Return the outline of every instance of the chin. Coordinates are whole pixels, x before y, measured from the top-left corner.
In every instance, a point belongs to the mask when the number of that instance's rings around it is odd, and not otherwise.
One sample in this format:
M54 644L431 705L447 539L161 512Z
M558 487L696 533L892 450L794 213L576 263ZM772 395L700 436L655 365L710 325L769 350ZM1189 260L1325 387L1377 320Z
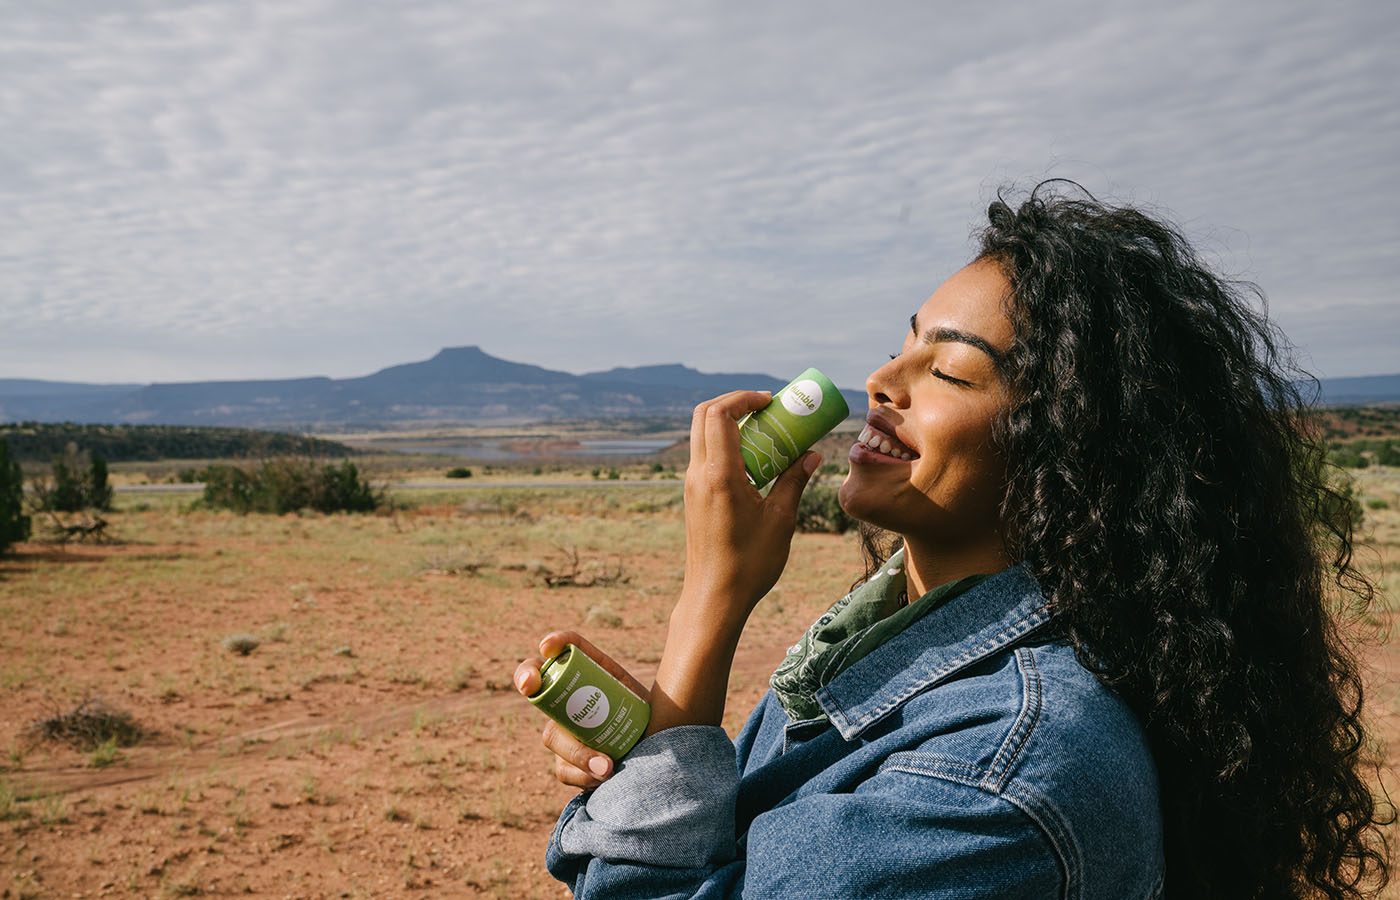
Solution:
M882 508L888 506L890 496L876 496L869 488L863 489L857 484L853 484L849 474L838 491L838 503L848 516L863 523L887 530L898 530L897 526L889 521L889 510Z

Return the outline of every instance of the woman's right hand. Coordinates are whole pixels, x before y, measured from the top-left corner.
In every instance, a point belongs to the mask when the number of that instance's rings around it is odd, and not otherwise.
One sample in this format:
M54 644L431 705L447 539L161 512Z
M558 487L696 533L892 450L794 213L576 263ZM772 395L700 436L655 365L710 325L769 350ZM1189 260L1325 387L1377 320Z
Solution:
M542 735L544 745L556 755L555 766L556 778L562 783L584 789L596 788L613 773L614 763L606 754L588 747L552 720L547 718ZM540 656L524 660L516 668L512 682L523 696L529 697L541 688L540 670L546 660L558 654L569 644L573 644L645 701L650 692L619 664L577 633L570 631L556 631L544 636L539 645Z

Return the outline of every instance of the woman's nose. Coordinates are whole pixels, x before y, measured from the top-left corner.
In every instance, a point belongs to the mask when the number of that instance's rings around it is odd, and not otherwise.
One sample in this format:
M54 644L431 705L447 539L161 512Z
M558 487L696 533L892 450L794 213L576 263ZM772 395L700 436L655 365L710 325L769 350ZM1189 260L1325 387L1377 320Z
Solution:
M908 398L901 357L896 357L870 374L866 382L867 393L873 405L892 405L898 407L906 406Z

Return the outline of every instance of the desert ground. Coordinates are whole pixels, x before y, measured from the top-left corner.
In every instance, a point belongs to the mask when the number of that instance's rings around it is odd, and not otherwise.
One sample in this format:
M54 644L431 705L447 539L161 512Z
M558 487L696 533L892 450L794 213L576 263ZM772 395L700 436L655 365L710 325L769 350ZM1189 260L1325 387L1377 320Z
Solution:
M401 491L393 514L246 516L190 508L190 495L122 492L108 521L112 543L22 543L0 560L0 892L4 898L140 896L411 897L568 897L543 869L543 847L558 812L574 791L556 783L538 732L544 719L509 686L512 669L552 627L576 627L647 680L660 657L666 616L681 583L683 543L679 484ZM1374 609L1354 621L1371 673L1370 710L1391 792L1400 766L1400 645L1385 640L1400 608L1400 469L1373 468L1355 473L1366 516L1360 562L1382 590ZM725 725L735 732L793 638L853 580L859 567L855 536L800 534L782 583L759 607L737 655ZM142 733L133 745L77 746L41 735L44 725L81 723L80 710L129 719ZM544 576L573 572L575 585L549 588ZM246 656L236 651L240 634L257 640Z

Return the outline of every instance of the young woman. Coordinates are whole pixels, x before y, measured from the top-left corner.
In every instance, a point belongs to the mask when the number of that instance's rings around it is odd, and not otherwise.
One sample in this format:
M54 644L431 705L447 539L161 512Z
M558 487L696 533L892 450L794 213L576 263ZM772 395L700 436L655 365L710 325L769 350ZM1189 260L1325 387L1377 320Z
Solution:
M549 724L544 741L558 756L557 778L586 790L566 808L550 841L547 865L581 897L797 897L1352 898L1379 891L1389 874L1383 820L1362 773L1361 683L1341 627L1343 610L1370 602L1373 588L1351 565L1350 507L1327 485L1324 455L1280 349L1287 347L1249 303L1254 290L1211 274L1176 230L1132 208L1114 208L1041 184L1017 209L998 199L974 261L947 280L912 316L900 350L868 378L868 423L853 448L840 502L850 514L896 538L856 589L836 603L794 646L735 742L720 727L732 654L749 613L779 578L788 554L798 497L819 460L808 453L763 498L745 482L735 420L768 401L766 393L732 392L695 409L685 490L686 576L650 692L577 634L556 631L541 642L544 657L573 641L651 700L648 735L616 765ZM539 658L521 663L515 683L527 696L539 686Z

